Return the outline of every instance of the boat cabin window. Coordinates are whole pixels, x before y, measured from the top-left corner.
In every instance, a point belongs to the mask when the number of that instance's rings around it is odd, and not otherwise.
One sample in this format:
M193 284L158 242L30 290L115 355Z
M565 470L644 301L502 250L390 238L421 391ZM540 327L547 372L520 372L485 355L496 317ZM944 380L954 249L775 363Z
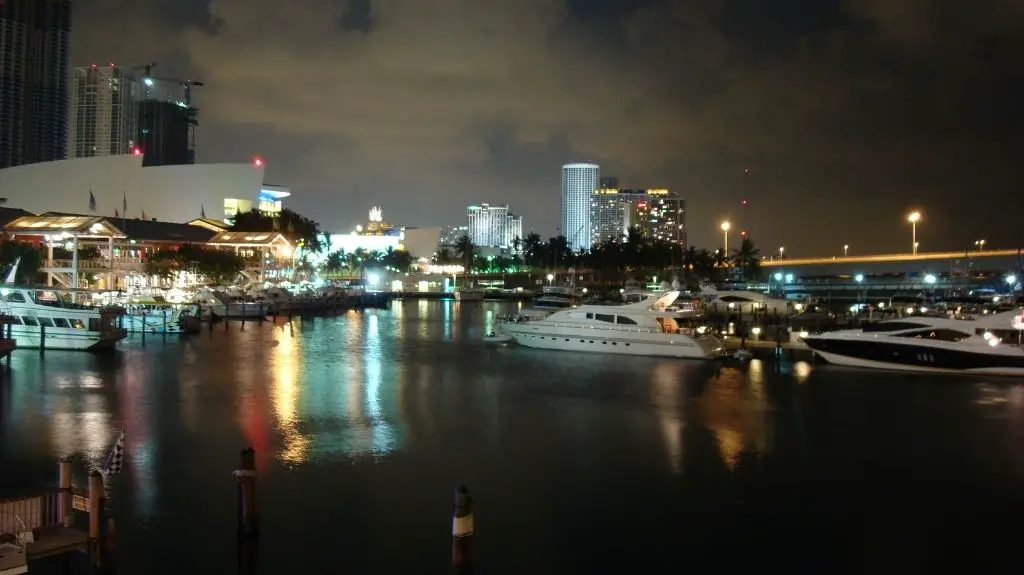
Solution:
M70 327L70 326L67 320L63 318L53 318L54 325L57 327L61 327L63 328Z
M637 325L637 322L631 318L624 316L616 316L616 323L618 324Z
M587 319L593 319L610 323L615 323L615 316L608 314L601 314L587 313L586 316Z
M21 318L24 325L35 326L39 325L37 320L33 317L27 316L22 316Z
M54 327L53 321L48 317L38 317L38 325L46 327Z
M77 319L70 319L69 322L71 327L77 329L85 329L85 325L81 320Z
M13 291L7 294L6 299L8 302L17 303L25 303L26 301L24 294L20 292Z
M919 328L927 328L928 326L924 324L912 322L878 322L880 323L868 324L863 327L863 332L891 332Z
M737 296L729 295L718 297L719 301L730 303L748 302L755 301L748 298Z
M954 342L970 337L970 334L950 329L927 329L923 330L918 330L900 335L900 337L909 337L925 339L932 339L941 341Z

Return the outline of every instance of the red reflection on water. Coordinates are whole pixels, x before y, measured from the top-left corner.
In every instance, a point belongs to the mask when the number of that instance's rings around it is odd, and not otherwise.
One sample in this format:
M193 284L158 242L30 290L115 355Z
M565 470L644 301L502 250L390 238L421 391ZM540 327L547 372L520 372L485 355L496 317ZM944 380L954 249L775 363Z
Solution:
M267 424L263 414L263 405L260 397L254 393L245 393L239 403L240 412L238 417L243 433L249 444L256 452L256 463L257 469L266 469L269 461L269 445Z

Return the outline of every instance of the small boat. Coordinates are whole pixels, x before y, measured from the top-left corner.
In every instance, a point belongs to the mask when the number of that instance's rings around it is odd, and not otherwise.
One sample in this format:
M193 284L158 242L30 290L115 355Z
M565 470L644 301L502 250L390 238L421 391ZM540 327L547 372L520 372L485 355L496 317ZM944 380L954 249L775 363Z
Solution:
M736 351L730 356L732 359L744 362L752 360L755 354L744 348Z
M483 301L485 296L485 290L474 288L459 288L454 293L455 299L458 301Z
M484 341L488 343L506 343L514 341L513 337L506 335L492 332L484 337Z

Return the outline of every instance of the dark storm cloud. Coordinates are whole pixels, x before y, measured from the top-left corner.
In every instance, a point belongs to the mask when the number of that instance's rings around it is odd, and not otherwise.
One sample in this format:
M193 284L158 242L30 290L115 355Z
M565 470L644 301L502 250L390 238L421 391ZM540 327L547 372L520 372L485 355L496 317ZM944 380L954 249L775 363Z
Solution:
M919 231L924 247L955 247L984 235L993 244L1016 241L1016 221L1002 219L978 199L991 198L999 214L1020 211L1012 150L1020 148L1022 4L1011 0L853 0L764 2L753 0L564 0L304 1L287 10L271 0L217 0L169 3L98 0L80 8L80 18L93 24L75 40L75 58L154 61L209 82L197 98L202 110L200 157L205 161L246 159L255 152L267 155L269 178L293 185L296 205L332 227L346 227L374 203L383 204L390 220L425 225L457 221L466 202L506 201L525 214L529 225L553 232L557 221L560 163L589 157L630 186L670 186L687 196L691 237L702 244L717 241L716 224L721 217L739 218L743 168L751 168L749 228L767 250L785 241L789 253L827 252L845 242L876 250L901 248L907 234L899 215L911 205L926 213Z

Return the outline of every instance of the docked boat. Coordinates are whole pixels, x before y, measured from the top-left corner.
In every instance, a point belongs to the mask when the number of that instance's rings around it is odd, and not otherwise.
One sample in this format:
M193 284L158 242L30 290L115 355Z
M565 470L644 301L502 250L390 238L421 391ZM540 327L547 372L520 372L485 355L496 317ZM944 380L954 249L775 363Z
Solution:
M476 288L461 288L454 291L454 296L457 301L483 301L485 294L485 290Z
M650 356L706 359L721 353L723 346L721 341L709 335L703 335L681 328L678 323L679 312L670 308L680 293L676 290L659 297L632 304L616 305L586 305L555 312L545 318L506 322L499 326L500 333L511 337L519 344L527 347L558 350Z
M121 323L129 333L195 333L201 330L198 304L180 304L176 305L163 302L154 301L152 302L133 302L125 305Z
M953 372L1024 376L1024 350L1020 345L1024 319L1021 311L1010 311L989 315L932 317L922 316L888 320L866 325L862 328L808 335L802 338L815 354L832 364L853 367L925 372Z
M537 310L557 311L573 307L580 303L582 296L581 292L572 286L564 285L543 286L542 292L533 302L532 307Z
M35 287L4 284L0 292L5 314L11 316L11 337L16 341L19 348L63 350L81 350L94 351L112 348L127 335L126 330L116 327L118 308L95 308L72 302L71 291L48 286Z
M206 289L201 291L196 295L194 303L199 305L203 315L203 319L208 319L214 316L221 318L251 318L255 319L264 318L274 311L274 304L270 301L251 301L241 296L233 296L222 291Z

